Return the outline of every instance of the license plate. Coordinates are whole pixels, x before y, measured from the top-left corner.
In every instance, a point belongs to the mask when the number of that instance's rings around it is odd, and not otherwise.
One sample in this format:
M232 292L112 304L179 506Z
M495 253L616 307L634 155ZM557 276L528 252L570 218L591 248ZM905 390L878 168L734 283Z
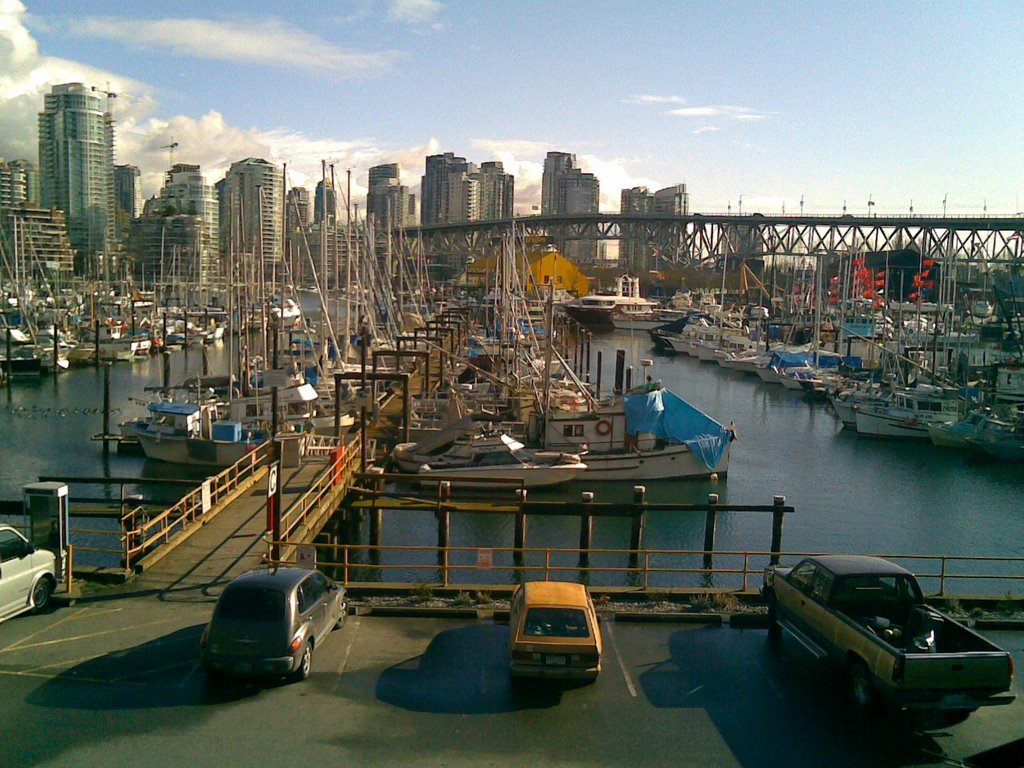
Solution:
M235 666L235 671L238 673L251 673L253 668L251 662L238 662Z
M560 666L565 666L567 663L567 658L563 655L549 655L545 657L545 664L549 665Z
M942 703L946 706L966 706L968 703L968 697L964 694L951 694L943 697Z

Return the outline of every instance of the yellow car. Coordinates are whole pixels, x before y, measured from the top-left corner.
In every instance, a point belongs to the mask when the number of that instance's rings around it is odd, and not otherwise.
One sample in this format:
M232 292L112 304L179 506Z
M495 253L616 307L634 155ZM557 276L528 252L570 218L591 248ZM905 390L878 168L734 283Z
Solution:
M602 643L599 622L592 599L583 584L569 582L535 581L519 585L512 596L509 622L510 670L513 677L543 677L585 679L595 679L601 671Z

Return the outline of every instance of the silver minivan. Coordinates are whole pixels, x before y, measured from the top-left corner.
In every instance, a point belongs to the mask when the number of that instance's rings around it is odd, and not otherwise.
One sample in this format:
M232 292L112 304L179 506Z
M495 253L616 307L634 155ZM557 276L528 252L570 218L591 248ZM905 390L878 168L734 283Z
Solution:
M346 589L318 571L289 567L278 567L249 572L232 580L219 597L212 617L201 638L201 663L210 678L222 674L264 676L286 676L293 681L304 680L310 675L312 653L334 628L343 625L347 614Z

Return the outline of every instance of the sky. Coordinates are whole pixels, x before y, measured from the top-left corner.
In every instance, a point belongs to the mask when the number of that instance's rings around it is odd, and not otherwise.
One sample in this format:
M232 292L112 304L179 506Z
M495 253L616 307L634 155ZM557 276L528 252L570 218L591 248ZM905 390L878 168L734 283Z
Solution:
M325 160L343 181L351 171L353 203L363 203L368 168L381 163L400 162L403 182L418 192L426 155L449 151L477 163L499 159L516 178L516 211L528 216L539 203L543 159L548 150L575 153L579 166L601 180L601 211L618 212L621 189L688 184L692 211L746 213L885 214L1013 215L1024 207L1024 51L1019 41L1024 9L1020 0L825 2L614 0L291 0L287 3L193 0L159 3L119 0L0 0L0 157L37 159L37 115L52 84L78 81L108 93L117 123L116 162L142 168L144 196L156 195L176 141L173 162L198 163L212 184L234 161L252 156L287 164L289 185L315 186Z

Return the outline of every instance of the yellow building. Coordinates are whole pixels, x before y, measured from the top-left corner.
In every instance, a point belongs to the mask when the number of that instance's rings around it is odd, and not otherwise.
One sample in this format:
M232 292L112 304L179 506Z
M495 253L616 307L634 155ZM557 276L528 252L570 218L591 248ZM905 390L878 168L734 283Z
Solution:
M528 242L527 247L526 259L530 269L531 288L536 287L538 294L544 295L544 285L553 284L556 292L562 291L578 296L586 295L589 291L589 280L575 263L558 253L549 246L537 246ZM493 256L475 262L467 274L467 281L475 285L482 286L493 284L496 270L497 256Z

